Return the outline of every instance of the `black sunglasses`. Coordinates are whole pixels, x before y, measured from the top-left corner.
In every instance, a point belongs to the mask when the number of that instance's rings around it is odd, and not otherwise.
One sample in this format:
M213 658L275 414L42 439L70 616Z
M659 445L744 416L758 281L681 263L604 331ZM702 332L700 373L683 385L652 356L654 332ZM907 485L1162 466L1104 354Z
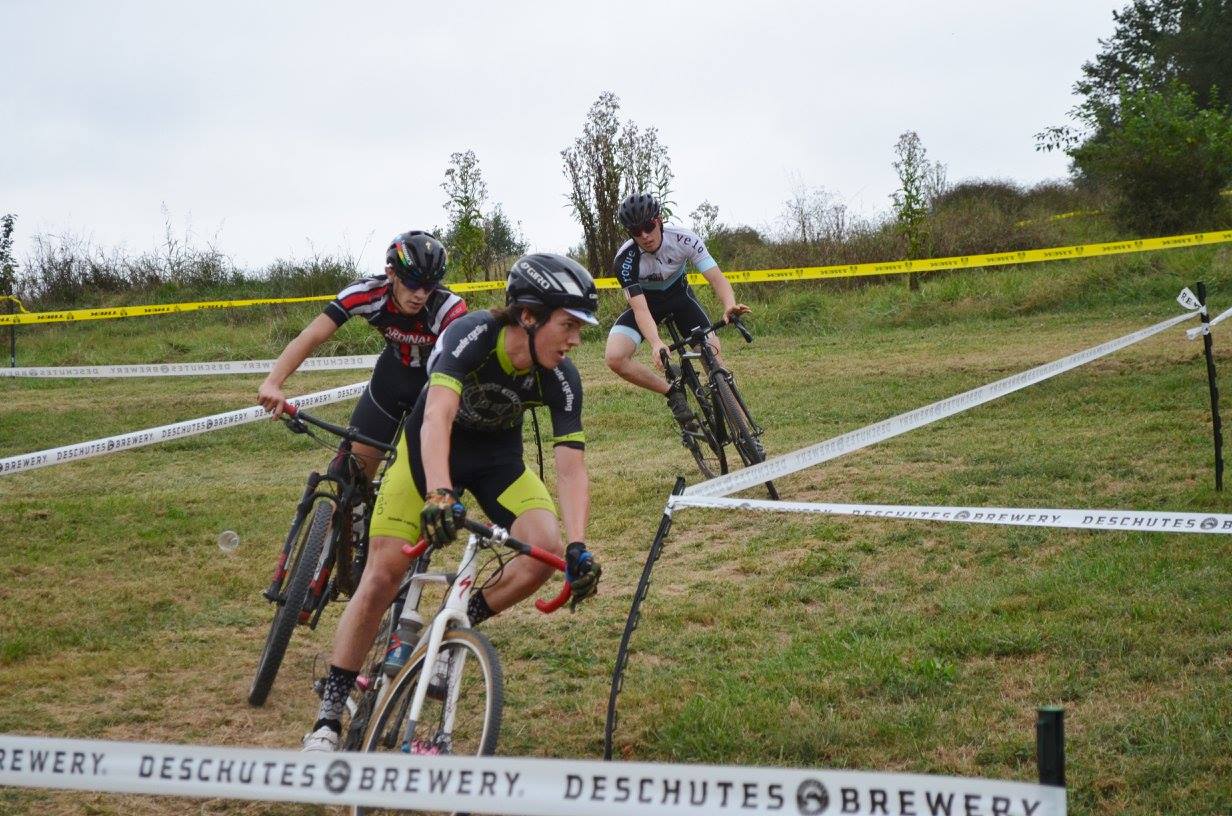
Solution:
M646 221L641 224L630 227L627 231L630 237L635 238L643 234L651 234L657 224L657 216Z

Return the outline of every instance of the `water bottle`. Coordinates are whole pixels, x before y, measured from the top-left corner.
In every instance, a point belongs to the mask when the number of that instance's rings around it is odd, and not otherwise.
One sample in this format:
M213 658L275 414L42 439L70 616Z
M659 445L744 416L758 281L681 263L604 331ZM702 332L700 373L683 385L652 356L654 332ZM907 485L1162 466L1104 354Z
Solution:
M383 671L389 676L396 675L406 663L419 639L424 622L422 617L418 611L413 609L404 609L396 631L392 637L383 667Z

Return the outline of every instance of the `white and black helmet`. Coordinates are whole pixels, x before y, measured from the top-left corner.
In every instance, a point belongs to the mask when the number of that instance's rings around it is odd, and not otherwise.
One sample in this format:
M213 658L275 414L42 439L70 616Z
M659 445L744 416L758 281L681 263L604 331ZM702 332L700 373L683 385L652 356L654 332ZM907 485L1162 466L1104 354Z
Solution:
M644 224L659 215L661 210L660 203L653 194L646 192L631 195L622 201L618 208L617 217L621 224L627 229Z
M506 290L506 305L514 306L546 307L550 309L562 308L575 317L591 325L597 325L598 296L593 277L582 265L567 257L555 254L539 253L523 256L513 263L508 275Z

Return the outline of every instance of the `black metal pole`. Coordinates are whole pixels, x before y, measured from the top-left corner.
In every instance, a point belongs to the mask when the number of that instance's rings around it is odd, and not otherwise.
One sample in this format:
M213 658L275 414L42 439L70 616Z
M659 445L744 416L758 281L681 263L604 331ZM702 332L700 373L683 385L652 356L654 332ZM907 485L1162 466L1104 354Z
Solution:
M1203 339L1211 405L1214 452L1216 491L1222 491L1223 481L1223 469L1221 419L1219 409L1219 398L1215 365L1213 355L1213 338L1209 328L1210 317L1206 305L1206 288L1204 282L1198 281L1196 286L1199 303L1204 307L1200 315L1204 330Z
M15 352L15 324L10 324L10 367L16 367ZM17 300L10 300L10 314L16 314L18 310Z
M1054 786L1065 787L1064 716L1064 709L1056 706L1048 706L1039 708L1036 726L1037 748L1037 761L1040 784Z
M637 586L619 647L611 683L604 736L604 759L611 761L613 753L614 733L617 723L617 699L623 685L623 677L627 663L630 640L640 620L640 605L648 593L653 566L661 554L663 543L670 530L672 518L670 508L665 509L654 539L650 547L641 577ZM670 495L678 495L684 492L685 482L684 477L677 477Z

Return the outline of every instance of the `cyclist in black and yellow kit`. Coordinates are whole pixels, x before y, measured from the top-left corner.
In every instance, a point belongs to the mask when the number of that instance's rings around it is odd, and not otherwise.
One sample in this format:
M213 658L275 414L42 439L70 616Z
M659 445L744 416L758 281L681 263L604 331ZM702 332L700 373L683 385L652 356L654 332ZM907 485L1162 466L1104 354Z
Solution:
M516 260L508 276L505 309L471 313L453 322L440 338L429 364L429 385L409 415L397 442L398 456L383 478L370 527L370 553L361 584L340 619L318 719L304 741L304 750L332 750L337 746L342 709L381 620L410 564L401 547L422 537L439 546L453 539L466 512L460 496L469 491L490 520L509 529L520 540L564 557L575 601L595 594L601 570L584 543L589 513L589 483L584 456L585 439L581 419L583 396L579 373L567 354L579 344L583 325L596 325L597 292L591 275L579 264L560 255L532 254ZM528 597L548 579L552 569L521 555L508 563L494 582L472 595L468 616L474 625ZM551 414L560 513L541 480L522 460L522 414L527 408L545 405ZM562 522L569 545L562 548L559 526Z

